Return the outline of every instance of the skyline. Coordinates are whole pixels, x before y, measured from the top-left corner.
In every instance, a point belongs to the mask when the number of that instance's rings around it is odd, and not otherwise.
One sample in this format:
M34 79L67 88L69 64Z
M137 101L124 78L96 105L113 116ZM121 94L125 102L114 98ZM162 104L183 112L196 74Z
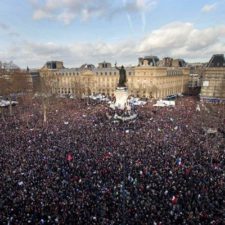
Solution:
M19 2L15 0L2 0L0 11L0 32L1 36L0 43L2 47L0 51L0 61L12 61L19 66L23 68L29 66L30 68L43 66L46 61L53 60L63 60L66 67L77 67L84 63L89 63L96 64L104 60L113 63L117 60L117 64L132 65L138 64L138 57L142 57L148 55L155 55L161 58L167 56L175 58L182 58L188 62L207 62L213 54L221 53L224 54L225 50L225 24L221 21L225 21L225 16L224 12L225 4L224 0L211 1L177 0L117 0L113 1L105 0L26 0Z

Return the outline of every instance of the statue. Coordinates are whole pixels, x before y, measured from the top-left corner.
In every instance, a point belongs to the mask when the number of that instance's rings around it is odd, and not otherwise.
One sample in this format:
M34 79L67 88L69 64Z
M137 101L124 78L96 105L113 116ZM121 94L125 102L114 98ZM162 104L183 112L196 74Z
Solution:
M120 67L122 68L120 68L116 66L117 64L116 62L115 64L115 68L119 70L119 82L118 87L126 87L125 82L126 84L127 79L126 81L126 71L123 65Z

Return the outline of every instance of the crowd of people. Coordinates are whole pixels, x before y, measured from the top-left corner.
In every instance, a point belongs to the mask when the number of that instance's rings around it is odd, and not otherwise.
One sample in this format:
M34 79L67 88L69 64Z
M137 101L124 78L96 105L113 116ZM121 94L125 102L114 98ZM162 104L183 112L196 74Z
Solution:
M6 116L0 122L0 224L11 225L37 224L96 225L163 225L177 224L182 225L219 225L225 224L225 106L202 104L192 97L184 97L176 100L176 107L153 107L153 103L149 103L137 109L138 116L135 120L126 122L111 120L107 116L108 109L106 105L78 100L62 99L49 102L47 110L47 122L43 124L42 101L35 99L28 103L22 100L13 109L14 116ZM209 128L216 132L208 132Z

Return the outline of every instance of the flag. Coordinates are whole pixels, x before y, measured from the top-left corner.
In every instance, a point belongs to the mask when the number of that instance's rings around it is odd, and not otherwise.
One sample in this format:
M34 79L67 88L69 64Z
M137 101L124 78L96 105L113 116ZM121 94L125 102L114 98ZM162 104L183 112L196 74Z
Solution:
M66 159L68 160L66 161L70 161L69 162L73 160L73 156L72 153L68 153Z
M103 156L103 160L106 160L112 157L113 154L110 152L106 152Z
M178 200L178 199L174 194L171 200L173 205L176 205Z

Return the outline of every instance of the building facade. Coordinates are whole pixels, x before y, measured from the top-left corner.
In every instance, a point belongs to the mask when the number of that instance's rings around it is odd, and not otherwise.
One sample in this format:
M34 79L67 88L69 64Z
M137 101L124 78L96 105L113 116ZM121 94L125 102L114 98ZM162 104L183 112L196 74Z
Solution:
M224 55L220 54L216 55L213 55L207 66L204 71L203 80L200 97L201 97L201 100L211 102L224 102L225 104L225 62Z
M139 66L130 67L126 67L127 83L129 94L136 97L157 98L163 98L167 96L185 92L188 88L189 74L189 68L184 66L179 60L175 60L168 66L166 66L161 62L160 66L158 58L154 56L154 57L139 58ZM92 64L85 64L78 68L67 69L63 68L55 69L48 69L45 67L40 70L40 74L48 79L51 78L51 88L53 93L58 94L69 94L78 96L96 94L101 93L112 97L119 81L119 71L108 62L101 62L96 69Z

